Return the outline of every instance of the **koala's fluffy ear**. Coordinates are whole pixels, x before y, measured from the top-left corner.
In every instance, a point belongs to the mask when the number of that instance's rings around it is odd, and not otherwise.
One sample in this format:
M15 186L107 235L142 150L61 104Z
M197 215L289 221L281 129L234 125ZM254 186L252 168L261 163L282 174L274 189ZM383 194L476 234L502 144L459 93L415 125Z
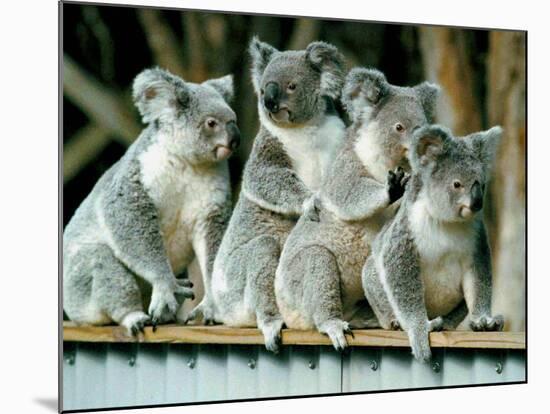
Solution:
M445 149L445 145L451 138L451 132L447 129L438 125L427 125L417 130L414 134L413 139L411 159L413 165L420 166L426 166L435 163L440 155L444 153Z
M339 98L344 82L345 59L335 46L321 41L317 41L309 44L306 49L306 58L312 66L321 72L321 94L335 99Z
M188 88L183 80L165 70L158 68L144 70L134 78L132 93L134 102L140 113L144 123L149 123L155 120L168 121L173 120L176 116L179 110L186 108L189 104L189 95Z
M202 85L210 86L211 87L221 94L223 98L227 103L231 102L234 96L234 88L233 75L230 74L219 78L208 80L202 83Z
M374 69L354 68L347 75L342 95L342 101L352 120L355 121L364 113L368 113L379 103L381 99L389 93L389 85L383 73Z
M251 41L249 47L249 52L252 59L252 65L251 69L252 75L252 80L255 91L258 95L260 93L262 76L265 69L275 53L278 52L275 48L268 44L259 40L257 36L254 36Z
M440 88L438 85L428 82L424 82L414 87L414 89L416 92L424 109L428 122L433 122L435 118L435 111L438 97L440 93Z
M490 169L496 156L497 150L503 134L503 129L499 126L494 126L488 130L480 133L474 134L472 138L472 145L475 151L478 155L483 165Z

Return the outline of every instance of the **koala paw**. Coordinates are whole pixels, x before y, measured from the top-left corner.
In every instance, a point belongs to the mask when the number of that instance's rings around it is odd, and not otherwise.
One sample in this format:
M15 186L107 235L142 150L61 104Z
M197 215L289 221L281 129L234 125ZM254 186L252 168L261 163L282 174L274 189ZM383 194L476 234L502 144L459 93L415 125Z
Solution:
M187 279L176 279L177 285L174 292L178 299L182 299L178 301L181 303L186 299L194 300L195 296L192 289L193 283Z
M282 319L275 319L268 322L264 322L259 325L264 337L266 349L274 353L278 353L280 349L280 345L282 344L281 331L284 323Z
M151 322L150 316L141 311L135 311L127 314L121 321L120 325L126 328L128 335L137 337L141 331L143 334L145 325Z
M349 327L348 323L344 321L336 319L337 320L329 320L322 323L319 327L319 332L323 333L328 335L331 340L336 351L342 352L348 347L348 343L346 339L345 335L348 334L353 338L354 336L352 331Z
M409 339L413 354L416 359L421 362L429 362L431 358L431 351L429 343L429 330L416 330L408 333Z
M390 323L390 326L391 330L395 331L399 331L403 329L402 328L398 320L396 319L392 319Z
M387 186L389 197L389 203L392 204L393 203L402 197L405 191L406 185L410 178L410 174L406 173L405 172L402 167L398 167L393 171L388 171L387 182Z
M310 221L319 222L320 220L319 215L321 207L321 201L318 197L318 195L314 195L306 200L303 204L303 217Z
M174 320L179 304L175 296L178 291L182 289L187 291L190 288L180 286L176 283L172 286L167 283L160 283L153 286L151 300L148 312L151 318L153 328L153 332L156 331L157 324L167 322L171 320Z
M189 288L193 288L193 282L191 282L188 278L184 277L186 278L176 278L176 281L180 286Z
M202 316L203 324L206 325L213 325L216 323L215 314L215 308L213 304L210 300L205 298L193 309L189 313L180 323L186 324L191 321L196 320Z
M444 326L444 321L443 317L439 316L429 321L429 330L430 332L435 331L439 331L443 330Z
M482 316L477 318L473 318L470 322L470 326L473 331L502 331L504 324L504 320L501 314L493 317L489 316Z

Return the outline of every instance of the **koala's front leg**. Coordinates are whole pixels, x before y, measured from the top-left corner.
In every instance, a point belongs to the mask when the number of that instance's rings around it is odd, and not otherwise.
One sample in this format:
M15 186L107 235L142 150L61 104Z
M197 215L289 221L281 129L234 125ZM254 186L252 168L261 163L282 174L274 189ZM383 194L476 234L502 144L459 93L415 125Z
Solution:
M182 323L187 323L202 316L204 324L208 325L216 323L216 310L211 291L211 285L213 266L216 255L231 215L231 203L228 196L226 204L213 210L197 223L193 240L193 246L201 271L204 287L204 296L202 300L184 319Z
M480 218L476 223L476 245L473 257L473 264L471 269L465 276L463 282L463 288L465 300L468 306L471 329L475 331L501 331L504 325L504 318L500 315L492 316L491 311L492 289L492 277L491 254L487 239L486 231L483 223Z
M248 254L248 256L241 258L241 263L247 263L247 285L244 301L250 303L255 311L258 328L262 331L264 338L266 349L275 353L278 353L281 343L281 330L284 323L276 302L274 283L275 279L275 275L279 261L281 251L278 239L265 235L256 238L247 244L247 248L238 254Z
M137 163L130 168L125 177L119 177L106 192L101 200L101 205L98 209L99 220L105 231L109 236L111 247L116 257L122 262L133 272L151 284L152 288L151 300L148 310L154 329L158 323L173 320L179 305L176 294L186 298L194 297L192 290L184 284L178 284L170 265L162 237L157 209L139 180L139 171Z
M363 220L376 214L392 204L402 196L410 176L399 167L394 171L389 171L386 183L380 183L370 176L357 173L364 168L360 165L352 166L359 161L352 159L337 159L335 169L339 168L344 173L331 175L323 189L322 197L331 211L343 220Z
M295 273L297 277L303 277L303 303L309 318L313 319L315 325L319 332L327 335L331 340L335 349L342 352L348 345L346 334L353 337L353 333L347 321L344 320L340 282L340 272L336 258L332 252L323 246L315 245L305 248L296 254L291 265L287 270Z
M420 361L424 362L431 359L431 352L429 344L429 333L443 323L440 318L430 321L427 314L424 297L424 289L421 276L420 260L410 232L406 224L398 220L389 228L387 237L388 241L374 259L375 265L386 294L401 328L407 332L414 356Z
M300 216L303 211L305 201L311 197L312 193L300 179L292 168L291 162L278 139L267 136L259 136L255 147L247 163L243 174L242 187L243 194L250 200L264 208L287 216Z

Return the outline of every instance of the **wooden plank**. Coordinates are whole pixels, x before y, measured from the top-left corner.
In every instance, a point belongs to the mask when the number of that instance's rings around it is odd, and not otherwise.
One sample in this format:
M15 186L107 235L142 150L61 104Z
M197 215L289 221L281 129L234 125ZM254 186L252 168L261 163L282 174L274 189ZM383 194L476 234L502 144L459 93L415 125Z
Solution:
M145 333L137 339L127 336L123 328L116 326L79 326L70 322L63 322L63 339L67 342L128 342L163 343L218 344L238 344L263 345L263 337L260 331L254 328L231 328L224 326L189 326L167 325L159 326L154 333L151 327L145 328ZM525 349L525 332L491 332L448 331L430 333L430 342L432 347L457 348ZM392 347L409 347L408 339L403 331L371 330L353 330L355 338L347 337L350 346ZM315 331L305 331L284 329L282 333L282 343L288 345L331 345L329 338Z

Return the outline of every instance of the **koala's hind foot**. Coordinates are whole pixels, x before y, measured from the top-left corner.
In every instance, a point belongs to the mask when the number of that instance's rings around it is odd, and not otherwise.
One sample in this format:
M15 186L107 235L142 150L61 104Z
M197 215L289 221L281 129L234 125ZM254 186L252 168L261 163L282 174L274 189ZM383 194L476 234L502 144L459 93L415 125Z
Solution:
M202 317L202 321L204 325L213 325L219 322L215 319L215 307L212 301L205 296L203 299L196 307L192 309L184 319L178 322L185 324L189 323L190 321L194 321Z
M272 352L277 353L279 352L281 344L282 344L281 331L284 323L282 319L278 318L276 319L272 319L268 321L264 321L258 320L258 328L261 330L264 337L266 349Z
M353 333L349 327L348 323L342 320L333 319L335 320L328 320L320 324L318 327L319 332L323 333L329 336L331 340L336 351L342 352L348 347L348 343L345 336L347 334L354 337Z
M501 314L493 317L489 316L482 316L474 319L473 317L470 322L470 328L474 331L502 331L504 324L504 320Z
M140 332L143 333L144 331L144 327L151 322L150 318L147 314L142 311L133 311L124 316L120 324L122 326L126 328L128 335L133 336L138 336Z

